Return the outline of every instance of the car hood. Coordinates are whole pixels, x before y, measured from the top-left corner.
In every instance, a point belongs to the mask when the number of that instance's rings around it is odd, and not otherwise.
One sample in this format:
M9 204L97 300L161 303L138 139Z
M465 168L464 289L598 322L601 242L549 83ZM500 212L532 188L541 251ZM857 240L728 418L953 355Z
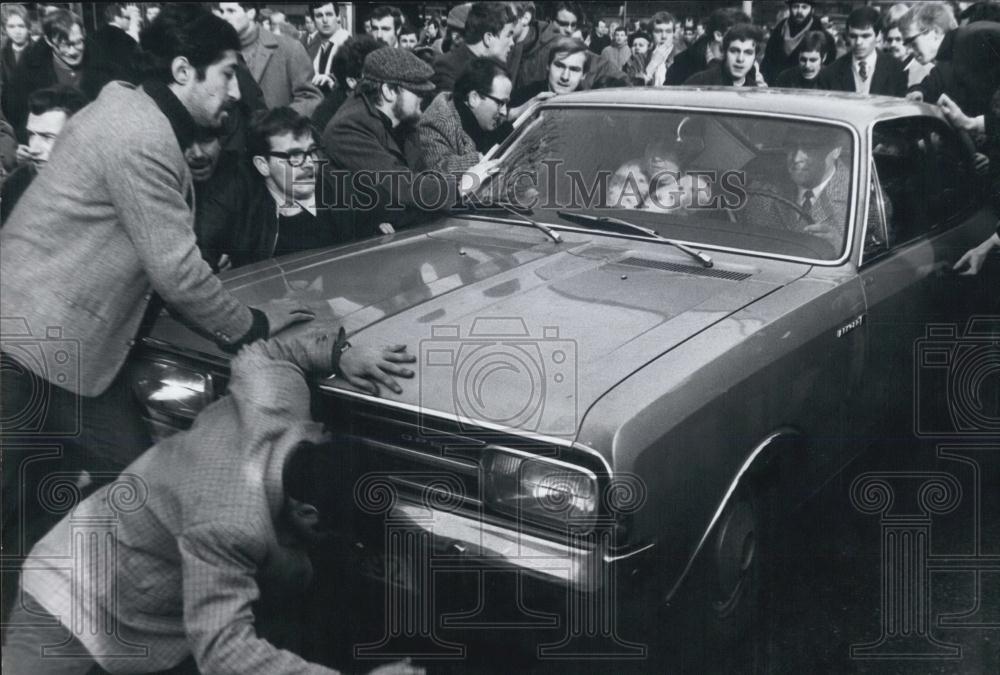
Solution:
M225 275L226 287L250 307L278 298L297 298L316 310L317 320L290 330L296 331L348 329L353 345L405 344L418 359L415 381L405 384L401 395L382 390L383 397L428 410L571 441L586 409L624 377L715 323L807 272L807 265L719 253L715 267L708 270L683 253L665 244L566 231L559 245L531 228L470 220L445 219L437 226L331 250L318 251L244 268ZM224 358L216 346L165 314L155 325L150 337L188 351Z

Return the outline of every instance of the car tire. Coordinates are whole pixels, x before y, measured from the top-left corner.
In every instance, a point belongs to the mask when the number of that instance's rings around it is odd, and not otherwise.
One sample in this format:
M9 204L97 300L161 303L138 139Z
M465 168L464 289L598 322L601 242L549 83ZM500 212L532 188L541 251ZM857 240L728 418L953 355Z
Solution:
M738 488L727 505L708 543L702 601L704 615L706 672L759 674L771 672L771 659L775 620L774 601L776 591L779 530L771 491L764 480L749 480Z

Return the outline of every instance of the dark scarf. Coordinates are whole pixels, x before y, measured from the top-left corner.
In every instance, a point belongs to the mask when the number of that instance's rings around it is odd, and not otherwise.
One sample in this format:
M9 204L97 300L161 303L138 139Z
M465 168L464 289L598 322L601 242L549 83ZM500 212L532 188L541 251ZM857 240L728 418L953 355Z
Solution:
M471 138L478 152L484 153L491 148L494 143L490 140L496 133L484 131L480 126L472 112L466 104L460 102L456 99L453 99L453 103L458 113L463 129Z
M513 124L509 121L504 121L495 130L489 131L482 130L468 106L454 102L464 130L471 138L478 152L484 154L494 146L504 141L513 131Z
M165 83L159 81L151 80L143 83L142 88L153 100L162 113L166 116L182 149L188 148L194 142L197 126L189 111Z

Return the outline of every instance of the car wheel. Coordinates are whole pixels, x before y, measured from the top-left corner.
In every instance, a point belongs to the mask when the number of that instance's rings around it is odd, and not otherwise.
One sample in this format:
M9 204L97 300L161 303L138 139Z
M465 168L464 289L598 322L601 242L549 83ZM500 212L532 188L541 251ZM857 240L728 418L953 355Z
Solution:
M711 538L705 568L706 575L702 600L705 616L707 664L713 672L758 674L769 672L774 613L772 609L775 586L777 526L772 500L762 481L751 481L737 489L718 522Z

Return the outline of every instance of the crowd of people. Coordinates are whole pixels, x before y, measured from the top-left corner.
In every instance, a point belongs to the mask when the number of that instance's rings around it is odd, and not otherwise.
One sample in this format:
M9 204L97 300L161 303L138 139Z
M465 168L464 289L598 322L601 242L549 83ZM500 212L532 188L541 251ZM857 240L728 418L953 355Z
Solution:
M328 532L332 509L321 488L331 470L323 441L310 426L304 373L335 373L373 394L413 375L406 346L351 345L343 335L270 340L287 327L313 319L308 306L290 299L250 308L224 288L218 272L278 256L381 236L428 221L472 192L499 168L490 151L512 134L516 120L541 101L586 89L683 85L822 89L911 98L935 105L977 144L980 167L999 176L1000 10L992 3L925 2L853 9L841 27L816 14L814 2L791 2L775 26L761 28L739 9L715 8L703 17L676 17L667 11L624 23L588 17L578 2L479 2L456 5L443 17L425 17L418 29L395 6L360 6L362 31L352 35L336 2L312 3L301 27L283 12L250 3L107 4L101 27L89 33L80 17L60 7L3 4L4 43L0 52L0 192L0 279L4 322L16 318L24 336L44 336L55 326L78 346L55 371L1 350L3 408L25 410L38 391L49 392L45 411L28 421L4 417L3 540L37 545L24 572L5 638L4 669L13 673L85 673L93 664L123 672L166 670L190 658L205 672L329 672L258 636L252 607L261 584L308 568L307 545ZM198 437L183 433L152 448L125 375L129 352L152 318L165 307L234 355L230 395L199 423ZM108 484L126 468L152 491L146 518L118 523L115 536L129 548L132 570L120 576L116 605L85 595L64 568L51 564L69 531L36 503L39 477L6 467L46 456L51 438L63 449L62 470L77 474L90 496L82 508L96 518L107 516ZM962 257L955 268L974 275L1000 241L996 234ZM150 646L143 662L108 659L111 638ZM120 632L77 631L68 616L98 622L97 612L112 612ZM75 658L44 658L40 645L73 643ZM398 661L380 672L420 672L411 663ZM9 439L26 435L22 458L11 454ZM74 372L76 377L55 381L53 373ZM209 500L212 484L229 487Z

